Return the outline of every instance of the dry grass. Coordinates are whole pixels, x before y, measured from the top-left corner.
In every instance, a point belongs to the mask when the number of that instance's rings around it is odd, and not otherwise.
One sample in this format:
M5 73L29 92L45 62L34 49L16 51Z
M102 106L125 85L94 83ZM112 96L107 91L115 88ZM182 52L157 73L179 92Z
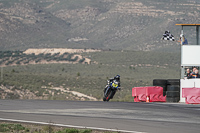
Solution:
M49 125L30 124L22 123L5 122L0 122L0 132L5 133L15 132L20 133L118 133L116 132L112 132L96 130L86 129L80 129L68 128L55 126Z

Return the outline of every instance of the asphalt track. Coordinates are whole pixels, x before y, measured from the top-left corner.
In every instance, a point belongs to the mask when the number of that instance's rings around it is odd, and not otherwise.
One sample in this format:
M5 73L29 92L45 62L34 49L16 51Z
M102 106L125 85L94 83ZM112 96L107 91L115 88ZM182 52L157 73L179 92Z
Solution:
M36 100L0 100L0 121L10 121L23 122L45 124L51 123L58 126L85 128L97 129L104 130L111 130L116 131L137 133L141 132L152 133L200 133L200 105L191 105L176 103L147 103L107 102L102 102L98 101L94 102L88 101L58 101Z

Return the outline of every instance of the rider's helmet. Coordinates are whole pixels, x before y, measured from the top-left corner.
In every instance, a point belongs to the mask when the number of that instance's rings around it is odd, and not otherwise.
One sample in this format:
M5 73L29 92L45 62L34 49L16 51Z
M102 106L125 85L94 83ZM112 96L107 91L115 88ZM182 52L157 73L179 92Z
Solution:
M120 75L116 75L114 78L115 80L120 81Z

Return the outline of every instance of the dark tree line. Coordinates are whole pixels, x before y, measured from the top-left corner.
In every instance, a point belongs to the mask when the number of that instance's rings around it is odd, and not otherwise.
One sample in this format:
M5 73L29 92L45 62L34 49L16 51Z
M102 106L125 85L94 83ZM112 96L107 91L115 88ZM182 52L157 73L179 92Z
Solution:
M56 62L63 61L68 61L73 62L78 61L79 63L81 63L85 60L84 58L79 60L79 62L78 60L78 56L75 56L74 58L74 54L71 54L67 53L67 52L62 54L58 53L53 54L47 53L48 54L41 53L37 55L33 54L35 53L30 54L26 54L22 52L24 51L0 51L0 65L3 64L7 65L16 64L18 65L23 64L27 64L31 62L29 61L35 61L33 62L38 63L42 61L42 60L46 60L47 62L54 61L58 61Z

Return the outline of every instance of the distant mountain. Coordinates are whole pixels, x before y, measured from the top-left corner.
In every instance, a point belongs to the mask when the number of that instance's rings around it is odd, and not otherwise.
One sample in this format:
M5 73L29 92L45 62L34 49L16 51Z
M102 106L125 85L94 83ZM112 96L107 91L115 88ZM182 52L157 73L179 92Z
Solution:
M174 51L179 50L178 43L174 42L160 40L165 30L170 30L174 35L177 40L180 33L180 27L174 25L177 23L199 23L199 16L200 4L199 0L121 0L9 0L0 0L0 50L24 50L28 48L93 48L119 50L153 50Z

